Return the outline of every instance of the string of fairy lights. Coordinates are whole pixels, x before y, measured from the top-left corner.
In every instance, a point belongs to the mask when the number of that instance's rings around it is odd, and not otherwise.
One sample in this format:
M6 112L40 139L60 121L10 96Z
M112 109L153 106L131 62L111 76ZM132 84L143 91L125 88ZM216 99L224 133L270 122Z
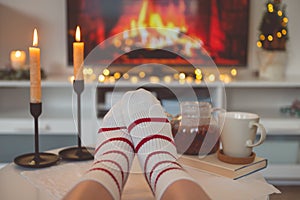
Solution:
M269 50L285 50L286 46L286 42L288 38L288 30L287 28L289 19L286 15L285 9L286 7L285 5L281 6L281 0L269 0L266 4L266 11L263 16L262 19L259 30L260 30L259 39L257 42L257 46L264 49Z
M180 84L186 84L186 83L190 84L194 83L197 84L201 84L203 81L208 82L222 81L222 82L226 83L230 82L234 80L238 73L236 68L232 68L223 73L217 74L206 72L198 68L191 72L190 73L182 72L175 73L162 76L156 76L149 73L148 75L145 71L141 71L135 74L116 72L111 71L107 68L103 70L101 74L97 76L94 72L93 68L85 67L83 71L85 81L90 82L97 81L100 83L108 84L112 84L119 80L123 81L127 81L134 84L140 81L145 81L153 83L158 83L162 82L167 83L174 83L178 82ZM73 82L75 76L70 76L69 79L70 82Z

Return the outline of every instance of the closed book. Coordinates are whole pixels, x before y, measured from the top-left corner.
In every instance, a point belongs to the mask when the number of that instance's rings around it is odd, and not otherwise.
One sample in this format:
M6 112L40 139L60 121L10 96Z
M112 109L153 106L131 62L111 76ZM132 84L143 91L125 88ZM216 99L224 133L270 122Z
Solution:
M210 173L218 175L227 177L233 179L237 179L263 169L267 167L267 159L260 157L256 156L253 162L248 164L231 164L223 162L218 159L217 154L210 154L212 155L208 155L203 158L197 156L183 155L182 155L178 160L180 164L189 166Z

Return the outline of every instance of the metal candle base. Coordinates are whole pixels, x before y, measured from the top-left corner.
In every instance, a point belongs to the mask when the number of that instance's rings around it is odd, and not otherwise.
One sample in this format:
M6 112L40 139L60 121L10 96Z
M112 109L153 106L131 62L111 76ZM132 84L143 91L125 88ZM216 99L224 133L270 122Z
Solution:
M20 155L14 159L14 163L20 166L30 168L40 168L49 167L56 164L60 159L58 155L50 153L37 153L39 154L34 153L30 153L28 154Z
M38 122L38 118L41 114L42 110L42 103L30 103L30 112L34 119L35 143L35 152L18 156L14 160L15 164L16 164L23 167L34 168L39 168L48 167L53 165L57 163L60 159L58 155L50 153L43 153L39 152L39 135Z
M93 155L94 149L92 148L86 147L82 147L81 140L81 93L83 92L84 88L84 80L74 80L73 84L73 88L74 90L77 95L77 113L78 133L77 137L78 141L78 146L65 149L59 152L60 157L65 160L78 161L90 160L94 158Z
M95 157L93 157L94 148L86 147L72 147L60 151L59 154L62 159L70 161L80 161L91 160Z

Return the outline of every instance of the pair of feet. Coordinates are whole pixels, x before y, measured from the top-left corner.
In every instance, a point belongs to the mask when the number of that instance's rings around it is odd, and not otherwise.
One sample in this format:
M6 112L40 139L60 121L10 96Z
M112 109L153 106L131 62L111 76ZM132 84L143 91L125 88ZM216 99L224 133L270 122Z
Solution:
M142 89L135 91L127 92L119 102L114 105L104 118L102 127L99 131L97 138L97 144L95 152L95 160L93 165L82 179L96 181L102 184L109 192L114 199L120 199L124 185L126 182L134 156L137 155L147 181L157 199L160 199L168 187L173 183L179 180L183 180L194 181L184 170L177 161L177 152L171 132L171 127L160 103L151 93Z

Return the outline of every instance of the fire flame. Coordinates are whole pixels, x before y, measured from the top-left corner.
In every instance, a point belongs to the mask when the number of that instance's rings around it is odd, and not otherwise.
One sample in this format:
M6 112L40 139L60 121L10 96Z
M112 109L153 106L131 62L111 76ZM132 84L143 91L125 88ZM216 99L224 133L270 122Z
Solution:
M81 35L80 28L78 25L76 28L75 38L76 42L80 42L81 38Z
M38 35L36 27L34 30L33 37L33 46L36 47L38 46Z
M166 47L174 45L182 45L183 47L182 53L189 57L193 57L193 49L200 49L203 43L199 38L191 38L181 37L181 33L185 33L188 31L188 27L186 25L184 13L185 8L185 4L184 0L180 0L178 5L173 4L175 3L170 3L167 8L163 7L155 6L151 0L143 0L139 14L137 19L132 19L130 22L130 30L124 32L123 37L126 42L124 49L131 49L129 44L133 44L132 40L134 40L134 44L139 43L143 47L151 49L154 49ZM114 41L114 45L119 48L121 44L119 41ZM174 17L174 13L176 13L175 19ZM140 41L136 41L138 37ZM151 29L144 29L148 27Z

